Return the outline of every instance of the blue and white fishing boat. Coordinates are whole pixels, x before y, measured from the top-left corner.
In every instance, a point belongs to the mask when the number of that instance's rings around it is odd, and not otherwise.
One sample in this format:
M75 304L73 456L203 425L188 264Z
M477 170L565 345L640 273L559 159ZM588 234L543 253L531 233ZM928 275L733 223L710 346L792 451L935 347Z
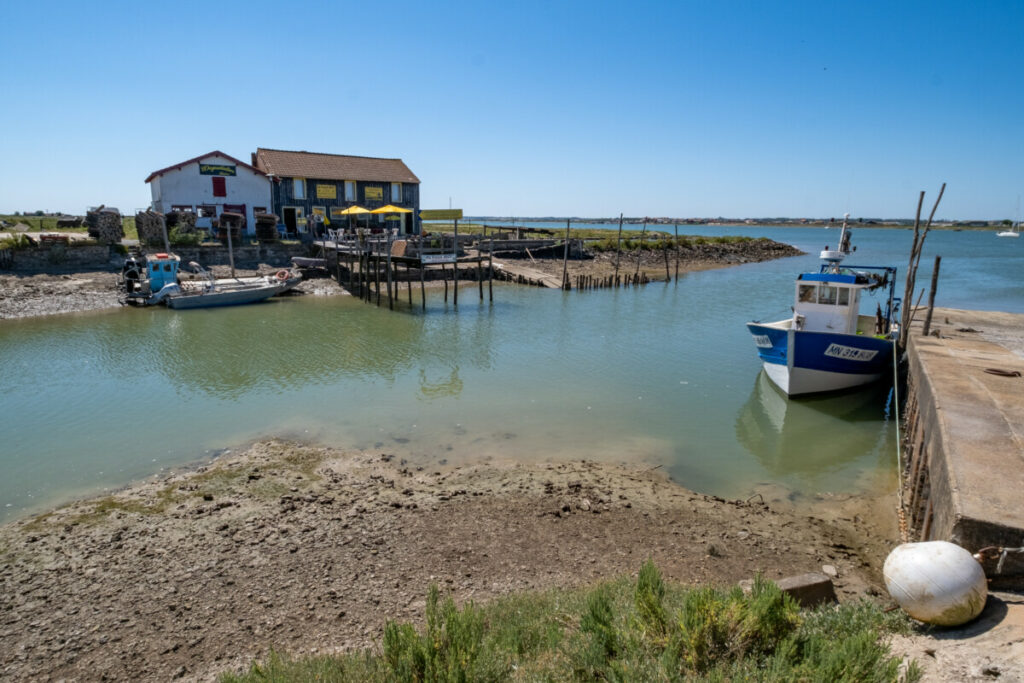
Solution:
M838 250L822 250L820 258L824 261L818 273L803 273L797 277L793 316L776 322L764 323L757 321L747 323L768 377L788 396L794 396L845 389L870 383L891 372L894 347L898 326L895 322L900 300L894 297L896 269L892 267L842 266L842 262L850 252L850 229L844 219ZM876 291L887 292L884 311L880 302L874 315L860 315L862 293Z

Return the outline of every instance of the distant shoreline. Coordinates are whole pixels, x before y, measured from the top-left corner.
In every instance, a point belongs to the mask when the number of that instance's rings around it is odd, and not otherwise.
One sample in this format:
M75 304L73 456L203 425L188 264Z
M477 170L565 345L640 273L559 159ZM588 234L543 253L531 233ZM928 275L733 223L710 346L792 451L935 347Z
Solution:
M703 226L726 227L825 228L842 227L842 220L811 219L687 219L623 217L623 226L643 225L645 221L648 226ZM534 223L557 223L564 224L567 219L574 225L601 224L617 224L619 218L513 217L477 216L466 216L464 221L485 224L489 221L524 225ZM936 230L969 231L985 231L1009 229L1002 221L973 221L955 222L943 221L932 224L931 229ZM869 219L862 222L849 221L850 228L862 228L913 229L914 220L900 219Z

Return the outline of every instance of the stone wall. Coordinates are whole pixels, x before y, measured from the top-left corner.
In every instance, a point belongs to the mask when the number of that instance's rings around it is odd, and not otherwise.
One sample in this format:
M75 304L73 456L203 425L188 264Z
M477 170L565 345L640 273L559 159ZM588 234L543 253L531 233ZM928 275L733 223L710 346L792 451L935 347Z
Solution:
M112 271L120 270L125 257L117 248L105 246L75 246L53 245L17 250L5 250L0 256L0 270L17 272L62 273L97 270ZM307 247L300 245L267 244L240 247L233 249L236 266L244 268L253 267L261 263L273 266L289 267L291 256L307 255ZM172 252L178 255L184 264L194 260L204 266L229 264L228 249L220 245L172 248ZM155 253L157 249L147 249L146 253Z

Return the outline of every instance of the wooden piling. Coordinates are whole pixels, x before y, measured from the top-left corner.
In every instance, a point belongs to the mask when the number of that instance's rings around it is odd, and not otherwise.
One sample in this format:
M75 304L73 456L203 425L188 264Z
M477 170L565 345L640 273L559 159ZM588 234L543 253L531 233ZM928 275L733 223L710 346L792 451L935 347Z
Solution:
M390 243L390 238L387 243L388 247L386 258L387 293L388 297L389 310L393 310L394 306L394 299L398 296L397 287L397 282L394 282L395 287L393 292L392 286L393 282L392 273L392 265Z
M663 248L665 264L666 282L670 282L671 280L669 268L669 257L668 253L667 244Z
M615 271L615 277L618 281L621 247L621 240L623 224L623 214L620 213L616 250Z
M412 286L411 267L407 262L406 267L407 286L408 302L411 310L412 304Z
M453 264L453 305L457 308L458 300L458 253L459 249L458 238L458 219L453 220L454 226L454 250L455 260Z
M444 287L444 302L447 303L448 299L448 281L446 268L444 264L441 265Z
M928 303L928 308L923 327L923 335L926 336L929 334L932 319L936 292L941 260L941 256L936 256L932 275Z
M489 299L490 303L493 303L493 280L494 276L493 265L493 261L494 241L492 236L490 243L488 264L488 279Z
M566 234L563 251L563 276L562 280L563 284L563 289L570 289L569 283L567 277L567 266L569 246L570 225L571 221L567 218Z
M421 291L421 300L422 310L426 311L425 296L425 269L421 263L419 270L420 277Z
M678 224L674 224L675 240L674 248L675 254L675 279L678 280L679 276L679 262L680 256L679 252L678 229Z

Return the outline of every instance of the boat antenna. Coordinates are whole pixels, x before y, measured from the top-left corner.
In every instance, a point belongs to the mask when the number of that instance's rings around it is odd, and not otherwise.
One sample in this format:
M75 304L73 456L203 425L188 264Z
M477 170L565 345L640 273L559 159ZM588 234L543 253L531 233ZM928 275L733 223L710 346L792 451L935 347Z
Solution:
M848 225L848 221L850 213L845 213L837 250L830 250L828 247L820 253L820 258L828 264L833 272L837 272L839 263L850 253L850 234L852 230Z

